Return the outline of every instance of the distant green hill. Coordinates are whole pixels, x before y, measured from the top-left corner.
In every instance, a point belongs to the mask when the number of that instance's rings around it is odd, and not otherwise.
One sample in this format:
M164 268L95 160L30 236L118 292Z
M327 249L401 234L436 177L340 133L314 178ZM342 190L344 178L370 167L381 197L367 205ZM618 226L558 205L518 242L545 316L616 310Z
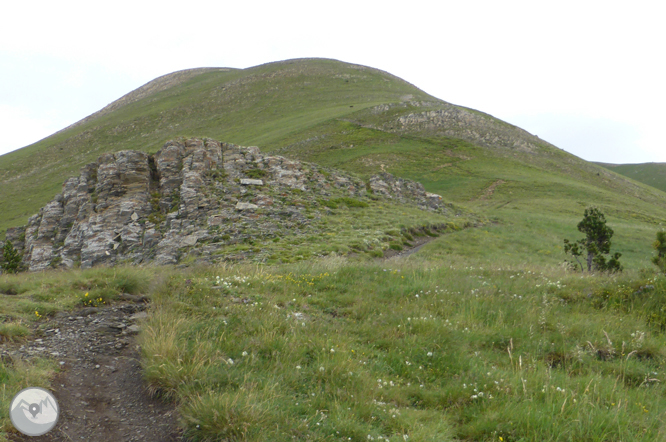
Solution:
M619 174L630 178L666 192L666 163L653 163L631 164L618 164L596 163Z
M181 136L209 137L242 145L257 145L264 151L344 169L365 178L381 170L422 182L428 191L443 195L445 199L498 218L509 227L495 245L534 259L561 260L561 237L577 234L574 227L586 206L599 205L615 225L617 236L626 238L627 249L620 251L643 261L649 254L649 245L637 247L666 217L666 194L567 153L521 129L481 112L447 103L384 71L326 59L300 59L268 64L246 69L209 68L178 72L154 80L84 120L30 146L0 157L0 229L23 224L58 192L66 177L77 175L79 167L96 159L101 153L129 149L156 152L167 140ZM546 241L535 252L531 236Z

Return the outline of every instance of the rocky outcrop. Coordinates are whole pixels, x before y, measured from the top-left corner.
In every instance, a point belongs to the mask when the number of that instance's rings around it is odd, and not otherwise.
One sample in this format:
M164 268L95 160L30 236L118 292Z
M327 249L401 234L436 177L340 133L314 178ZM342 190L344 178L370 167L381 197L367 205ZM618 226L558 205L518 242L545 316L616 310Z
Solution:
M380 115L395 109L413 110L409 113L394 118L377 128L385 131L415 133L460 138L485 147L494 148L506 148L524 152L533 153L545 147L555 147L522 129L497 119L484 113L443 102L418 102L410 101L401 103L385 104L374 107L369 112L374 115Z
M383 196L389 199L394 199L404 203L416 203L419 208L423 210L438 210L442 205L442 197L437 194L426 192L422 184L417 182L396 177L389 173L385 172L381 172L380 174L372 176L369 180L369 186L374 194Z
M8 229L7 236L23 254L26 266L32 271L55 267L90 267L101 264L138 263L174 264L193 250L210 255L217 245L243 241L249 238L267 238L279 232L297 232L309 223L313 216L305 216L305 206L317 206L319 201L338 196L360 198L381 197L416 205L425 210L446 212L440 196L425 192L422 185L384 173L371 178L368 183L350 175L277 156L264 155L255 147L243 147L207 139L170 140L156 155L133 151L124 151L102 155L97 161L82 168L80 176L68 179L63 185L63 190L22 228Z

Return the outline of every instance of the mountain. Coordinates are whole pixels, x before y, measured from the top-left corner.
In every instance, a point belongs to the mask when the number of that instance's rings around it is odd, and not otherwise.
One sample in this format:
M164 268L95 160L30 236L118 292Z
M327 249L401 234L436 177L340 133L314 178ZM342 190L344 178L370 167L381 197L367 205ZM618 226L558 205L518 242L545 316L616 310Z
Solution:
M561 237L572 234L585 206L598 205L615 224L617 236L627 245L641 241L666 217L666 193L573 156L515 126L478 111L445 102L388 73L368 67L321 59L305 59L277 62L246 69L199 69L166 75L121 98L94 115L35 144L0 157L0 182L4 191L0 197L0 228L20 226L62 190L62 183L69 177L78 176L80 167L96 161L100 155L129 149L154 154L169 140L181 137L204 137L245 146L257 145L263 152L343 170L365 180L382 171L422 183L427 191L441 195L445 200L470 207L510 225L498 247L521 248L520 252L549 260L561 251ZM650 248L627 246L622 252L636 259L644 259ZM545 238L545 243L536 252L527 237Z
M607 169L624 176L666 192L666 163L652 163L630 164L619 164L595 163Z
M31 269L101 266L90 269L0 275L0 369L9 391L20 391L26 378L45 385L57 366L41 358L56 351L67 365L52 385L76 399L80 412L61 416L72 438L115 440L179 423L179 437L195 440L424 440L662 440L664 435L666 344L666 281L650 261L655 234L666 217L666 193L567 153L517 127L486 114L437 99L386 72L336 61L310 59L273 63L248 69L202 69L163 76L88 118L36 144L0 158L0 221ZM621 252L622 274L579 273L566 264L562 240L582 237L576 227L589 205L601 209L613 231L611 253ZM139 376L148 388L128 388L128 404L143 404L148 392L174 402L178 416L160 407L154 415L109 412L109 395L81 384L78 374L94 372L110 385L139 385ZM76 356L83 347L101 357L134 361L132 371ZM7 439L11 423L0 415L0 440ZM101 427L87 409L109 416ZM178 264L159 267L128 263ZM128 305L130 299L150 306Z
M101 111L35 144L0 157L0 181L3 191L0 195L0 229L25 224L28 218L58 193L64 180L79 173L81 167L96 160L103 153L129 149L155 153L167 140L182 136L202 136L246 146L257 144L263 149L268 142L275 143L296 130L303 130L329 120L346 116L356 110L384 103L400 102L401 98L432 99L428 95L396 77L373 69L326 60L299 60L269 64L244 70L230 69L199 69L171 74L153 81L111 104Z

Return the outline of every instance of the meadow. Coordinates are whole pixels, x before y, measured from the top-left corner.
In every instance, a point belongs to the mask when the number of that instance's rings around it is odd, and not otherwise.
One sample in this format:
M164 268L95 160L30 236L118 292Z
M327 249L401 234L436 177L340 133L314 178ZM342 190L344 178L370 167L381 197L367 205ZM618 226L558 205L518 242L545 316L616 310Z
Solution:
M332 256L314 261L274 266L244 265L194 266L182 269L128 267L0 276L0 291L17 293L2 297L3 322L0 337L21 342L44 327L55 312L84 305L87 297L114 304L117 292L145 293L151 297L152 308L140 335L145 380L156 395L177 403L184 432L193 441L329 440L446 441L542 441L659 440L665 436L664 368L666 277L656 274L647 261L612 276L574 273L561 264L562 254L543 262L516 264L516 256L487 252L488 248L502 244L501 226L448 232L407 258L376 259ZM1 418L6 431L8 392L27 384L48 386L48 374L58 369L47 359L2 366ZM456 243L469 242L472 234L487 253L456 253Z

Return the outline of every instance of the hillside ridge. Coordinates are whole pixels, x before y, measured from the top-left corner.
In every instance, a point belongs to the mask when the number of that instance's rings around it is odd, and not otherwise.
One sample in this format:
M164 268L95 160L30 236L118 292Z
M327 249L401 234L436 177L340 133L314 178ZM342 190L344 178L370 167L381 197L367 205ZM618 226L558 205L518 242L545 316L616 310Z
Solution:
M137 88L110 103L98 111L56 132L53 135L81 126L98 118L109 114L119 109L124 106L138 101L152 95L178 85L201 74L211 72L227 72L233 70L232 68L219 68L209 67L207 68L195 68L176 71L156 78Z
M660 162L639 163L631 164L616 164L596 162L595 164L612 171L618 174L629 178L660 190L666 193L666 163Z

